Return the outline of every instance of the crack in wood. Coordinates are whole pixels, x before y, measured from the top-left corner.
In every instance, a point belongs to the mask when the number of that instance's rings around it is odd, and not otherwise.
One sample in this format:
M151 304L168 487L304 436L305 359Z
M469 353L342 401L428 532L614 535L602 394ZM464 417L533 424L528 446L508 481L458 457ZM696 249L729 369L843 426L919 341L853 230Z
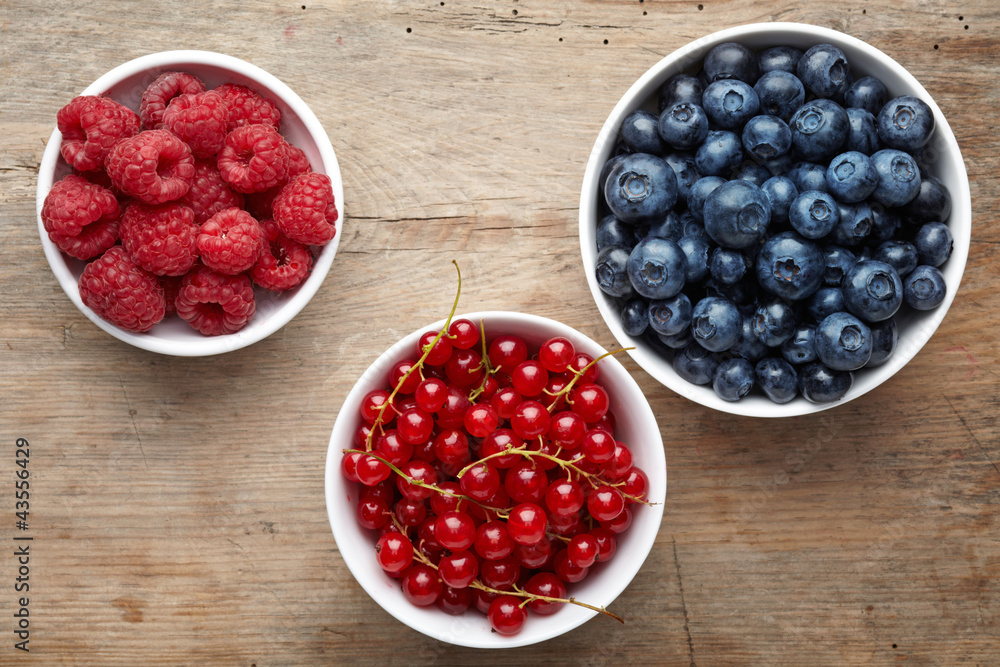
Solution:
M671 537L673 552L673 559L677 576L684 620L684 628L687 640L689 652L689 667L696 667L694 656L694 651L693 642L689 627L689 617L685 600L683 583L677 551L675 537Z

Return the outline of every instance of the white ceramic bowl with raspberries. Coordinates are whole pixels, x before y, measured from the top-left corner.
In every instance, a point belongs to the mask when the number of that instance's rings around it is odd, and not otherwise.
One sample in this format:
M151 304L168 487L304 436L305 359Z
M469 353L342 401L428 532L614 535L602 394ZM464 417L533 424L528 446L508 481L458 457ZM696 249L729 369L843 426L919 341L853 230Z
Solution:
M207 356L236 350L261 340L289 322L317 292L333 262L343 230L343 187L336 155L324 128L306 103L283 82L257 66L228 55L194 50L158 52L125 63L102 75L73 100L65 100L40 164L36 201L39 230L46 258L64 291L85 316L114 337L142 349L175 356ZM308 208L295 208L305 198Z
M325 491L329 520L341 556L362 588L385 610L401 622L426 635L451 644L481 648L507 648L533 644L562 634L585 623L618 623L593 610L565 603L551 616L529 612L523 626L516 634L506 635L492 631L487 617L474 606L457 615L448 614L436 605L416 606L402 593L400 580L385 573L376 558L377 531L359 524L357 508L366 486L346 478L343 470L345 451L356 447L356 435L364 422L359 411L370 391L387 388L393 367L402 360L416 361L421 335L440 331L445 319L418 329L390 346L361 376L343 402L332 431L326 462ZM634 379L613 355L599 360L597 381L610 395L610 412L614 418L614 438L630 447L633 464L646 472L649 504L634 504L631 525L617 536L616 550L610 559L592 564L584 580L567 585L567 596L598 607L608 607L629 584L644 562L656 538L663 513L667 476L663 444L654 414ZM502 334L518 336L527 344L529 357L541 344L554 337L569 339L575 351L596 359L606 352L595 342L563 323L524 313L490 311L461 314L452 319L453 323L465 320L484 326L488 347ZM620 607L612 609L627 618L624 631L628 633L629 609ZM552 537L552 543L563 544L558 538ZM474 553L479 545L468 548Z
M875 47L842 32L805 24L775 22L734 27L694 40L654 65L631 86L611 112L593 147L586 169L580 200L580 246L588 282L599 311L616 338L623 346L636 348L629 353L641 367L671 390L696 402L723 412L758 417L791 417L837 407L872 390L890 378L918 353L940 324L957 292L967 259L971 235L971 196L963 159L956 139L939 107L917 79L896 61ZM825 302L818 297L812 302L798 294L781 294L785 301L776 317L776 310L766 311L758 324L756 307L760 302L744 296L743 309L736 314L750 320L749 331L759 326L763 337L755 336L768 350L745 346L737 353L738 342L730 347L721 347L705 361L705 354L689 354L681 361L684 376L676 370L675 357L684 346L696 342L693 352L701 352L697 344L718 331L711 328L722 320L706 306L699 310L698 303L708 296L740 302L740 292L719 283L729 279L726 261L731 268L734 255L742 255L740 263L746 271L744 279L753 283L742 294L751 294L758 289L772 305L775 300L769 291L772 281L787 280L792 284L797 280L791 274L781 277L782 267L799 268L799 262L781 264L777 254L767 255L769 262L764 264L774 270L769 275L764 270L766 286L759 287L762 284L757 266L765 254L757 249L783 247L768 240L772 230L761 236L759 227L754 227L758 237L745 243L734 232L726 232L727 218L732 224L728 226L741 229L742 211L731 197L728 202L720 195L712 207L712 225L701 224L707 242L708 272L704 281L691 288L691 326L684 325L684 308L672 303L673 297L657 296L656 289L649 302L656 301L656 321L662 335L656 335L657 341L649 338L649 333L655 331L647 315L648 331L637 334L644 322L638 314L642 312L642 301L632 305L628 317L623 315L624 304L631 299L626 282L634 284L627 271L618 271L615 266L622 266L635 254L634 266L654 267L654 273L645 274L654 281L656 267L668 266L657 259L652 264L645 263L651 255L650 246L658 248L653 253L667 251L666 256L675 251L659 241L645 243L639 254L626 247L623 256L621 250L609 251L599 261L598 226L610 213L605 193L599 191L605 165L614 157L623 139L620 132L626 117L640 118L642 113L634 114L638 109L649 113L646 115L661 138L665 129L674 143L664 148L669 158L669 153L684 153L676 146L685 140L675 132L678 117L688 122L687 110L670 120L670 128L660 120L661 87L678 74L695 78L702 72L706 57L718 45L739 44L757 55L773 47L794 47L801 54L816 45L833 45L846 57L849 73L848 85L871 76L883 82L885 109L894 98L909 96L923 102L921 114L933 118L933 128L928 141L925 128L921 146L907 150L914 157L899 163L907 165L905 172L910 179L914 173L913 166L919 166L919 176L923 179L919 201L922 214L891 201L891 197L885 196L885 202L878 202L879 191L867 190L869 199L858 199L863 190L847 193L837 184L839 196L830 200L843 220L849 216L853 226L848 231L835 230L822 238L826 231L817 232L803 225L801 217L776 221L771 219L772 229L793 236L799 248L808 247L798 235L804 228L811 234L810 239L819 239L811 245L834 266L837 262L828 258L843 260L844 254L832 249L827 256L827 243L849 248L852 262L856 260L858 268L862 259L891 261L893 269L899 269L896 281L901 275L904 295L911 288L905 286L911 281L919 308L911 307L910 296L907 296L893 317L899 337L887 360L853 370L867 345L863 336L868 336L865 327L857 327L855 322L831 313L864 309L857 307L857 295L867 289L870 296L883 289L877 296L888 301L897 293L891 286L891 276L880 283L881 278L867 283L853 283L851 298L843 298L848 293L825 273L820 286L840 292L841 302L825 291L824 298L829 297ZM786 169L800 160L807 160L796 145L795 131L799 136L816 131L816 125L809 125L818 116L807 112L802 115L789 112L787 126L793 129L793 140L784 165L781 159L771 161L762 173L758 166L767 160L753 160L746 139L745 126L735 125L735 164L720 176L725 182L738 178L765 179L789 173ZM871 119L855 109L848 117L853 128L831 158L810 158L825 168L846 150L862 151L871 158L857 159L849 165L876 164L875 156L883 148L899 148L900 146L886 145L880 133L877 141L865 146L865 137L870 141L880 122L878 108L873 109ZM700 230L686 225L691 222L685 196L678 195L677 218L681 221L673 229L679 229L683 243L673 238L683 263L682 272L689 269L688 251L697 257L699 243L683 239L692 230L696 236ZM691 91L696 89L672 86L672 94L702 99L703 115L713 117L704 109L712 105L711 111L719 119L727 113L727 105L735 109L737 98ZM844 78L846 69L839 58L826 61L826 65L818 66L832 49L814 49L816 60L810 60L808 77L818 76L832 80ZM602 228L602 242L624 246L624 243L615 239L626 239L635 244L641 233L634 232L635 227L608 220ZM796 330L783 352L779 335L770 338L781 318L798 311ZM871 104L879 97L866 78L867 89L853 92L852 97L841 97L844 106ZM808 364L810 354L820 361L816 341L823 337L822 361L845 365L834 374L824 366ZM711 71L722 73L726 56L740 51L726 46L714 53ZM715 167L704 153L699 164L698 147L689 149L697 175L705 176L696 168L704 166L711 176ZM763 371L770 390L766 394L759 385L761 376L754 372L761 355L782 361L768 361ZM789 52L768 55L768 71L788 66ZM862 281L883 272L872 268L876 262L867 262L863 272L860 268L847 275ZM854 318L870 328L874 340L876 326L887 331L891 326L885 320ZM814 90L798 102L798 110L812 106L816 97L825 97ZM893 120L908 121L912 118L909 107L900 106L903 114L881 114ZM948 198L935 198L939 187L927 182L934 176L950 197L950 204L944 200ZM706 220L710 206L711 194L700 197L704 208L701 212ZM796 181L810 192L818 189L816 180ZM894 227L891 224L879 228L879 215L883 221L895 216L901 221ZM772 81L761 90L770 90L770 101L780 100ZM728 193L749 189L735 184L714 191ZM810 400L803 395L801 377L808 375ZM725 245L727 251L721 254L713 270L713 251ZM670 236L670 225L658 226L657 236ZM850 348L856 356L845 361L837 355ZM919 290L930 287L931 301L919 297ZM945 291L941 299L939 284L933 274L944 279ZM716 88L737 91L739 84L717 85ZM796 372L793 376L785 369L775 371L784 362ZM781 201L781 192L773 188L766 191ZM748 378L754 383L748 393L737 398L746 388ZM770 107L769 113L780 114L780 104ZM814 330L799 336L799 325ZM598 277L598 264L605 268L603 281ZM617 285L608 280L614 276L624 277ZM750 361L748 373L747 364L733 358L741 356ZM758 116L774 125L773 116ZM783 388L775 379L780 375L786 382ZM818 78L811 80L817 88L821 85ZM850 170L836 172L836 179ZM875 240L862 238L869 232ZM891 137L891 143L898 143L899 137ZM704 327L694 332L696 322ZM710 83L700 82L703 91ZM790 66L797 74L801 74L794 64ZM950 256L948 256L949 233L951 242ZM819 176L821 182L826 172L820 171ZM712 121L712 129L722 129ZM912 271L914 261L921 266ZM683 327L677 335L675 325ZM892 247L884 247L888 238ZM772 401L771 390L778 396ZM811 194L802 201L812 201ZM807 217L813 214L802 208ZM803 124L795 126L797 117ZM630 127L636 127L635 121L630 121ZM859 330L863 337L854 337ZM892 348L886 343L882 350ZM784 75L772 75L773 80ZM615 182L625 182L621 176ZM622 217L615 212L610 217ZM792 363L796 359L807 363ZM876 204L885 203L880 210ZM879 349L877 339L873 347ZM713 375L714 364L719 364ZM757 192L766 192L763 186ZM914 248L919 247L919 257Z

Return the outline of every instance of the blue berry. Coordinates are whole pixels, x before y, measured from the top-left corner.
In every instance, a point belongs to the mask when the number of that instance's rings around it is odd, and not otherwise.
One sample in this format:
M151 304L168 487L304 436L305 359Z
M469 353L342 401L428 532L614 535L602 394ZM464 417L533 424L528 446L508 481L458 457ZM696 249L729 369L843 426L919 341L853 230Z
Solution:
M655 299L650 301L647 306L645 315L648 324L656 333L671 336L681 333L691 325L693 309L690 301L685 294L681 293L671 298L662 300Z
M806 298L816 291L823 282L825 267L824 258L819 246L793 232L782 232L766 240L759 251L756 266L756 275L761 286L773 294L789 300L797 300Z
M646 300L641 298L635 298L625 302L621 311L621 321L622 327L626 334L633 336L640 336L646 331L648 324L648 308Z
M847 249L836 245L826 245L823 250L825 263L824 284L833 287L838 287L842 285L844 277L855 265L857 261L855 255Z
M839 221L829 235L829 240L839 245L851 247L859 245L867 239L873 227L873 213L870 205L865 200L854 204L838 202L838 209Z
M796 74L806 88L816 96L822 98L829 98L844 90L848 84L849 65L845 55L839 48L830 44L819 44L807 49L797 64Z
M811 318L817 322L821 321L831 314L847 310L844 302L842 289L838 287L827 287L825 286L818 289L808 300L806 311Z
M686 257L686 283L697 284L704 280L709 275L709 259L710 247L707 237L700 235L682 237L678 243L678 245Z
M718 176L727 175L739 167L743 159L741 138L731 131L722 130L709 132L705 140L697 149L695 155L695 161L698 172L703 176Z
M606 161L599 176L598 183L598 192L602 194L602 201L603 199L603 195L609 174L627 155L627 153L620 153L614 155Z
M839 400L845 396L853 384L853 373L849 371L836 371L827 367L821 363L815 362L804 366L799 372L799 391L809 401L815 403L826 403Z
M717 297L704 297L694 306L692 317L691 332L696 342L710 351L717 352L727 350L734 346L740 338L742 331L742 317L736 306L731 302L725 299Z
M662 111L658 119L658 133L664 143L676 149L685 150L692 149L700 145L709 132L709 119L699 102L676 102Z
M694 218L690 211L686 211L679 216L683 232L682 236L699 237L708 240L707 232L705 231L703 223Z
M877 322L893 317L903 301L904 285L896 270L889 264L876 260L859 261L845 276L842 287L846 306L849 312L868 322Z
M844 149L848 151L857 151L870 156L881 148L881 142L878 135L876 117L862 108L849 107L845 109L849 122L849 130Z
M737 250L718 247L712 251L709 265L710 273L714 280L724 285L732 285L741 281L749 269L749 265L744 254Z
M939 179L928 174L921 181L917 196L902 208L903 214L908 218L916 222L945 221L949 218L951 210L951 199L948 190Z
M646 234L648 236L655 236L672 240L677 241L684 235L684 229L679 217L674 211L670 211L663 220L651 224Z
M856 370L864 366L871 356L873 343L869 327L857 317L845 312L838 312L828 316L817 325L815 336L815 347L817 356L822 363L833 370L846 371Z
M934 128L933 112L927 104L914 96L905 95L894 98L885 104L878 114L877 121L880 139L887 147L914 153L925 145L929 140Z
M875 323L870 326L873 344L872 349L872 354L865 366L867 368L875 367L884 363L893 355L898 343L898 329L895 319L891 318L881 322Z
M643 153L629 154L610 171L605 187L605 199L610 210L621 220L632 223L654 221L664 218L677 201L677 182L674 172L661 157Z
M872 216L872 227L867 239L870 244L880 244L892 239L895 237L900 225L900 220L899 216L895 211L876 202L871 206Z
M788 122L792 133L792 145L802 160L817 162L827 160L838 153L848 137L850 125L846 111L834 101L824 98L820 98L807 103L798 109Z
M757 94L761 112L777 117L786 122L791 116L805 102L805 90L800 80L793 74L781 70L769 72L761 76L754 85L754 89Z
M661 87L658 96L658 108L660 112L676 103L683 102L694 103L700 105L703 93L703 85L697 77L684 73L671 76Z
M722 80L733 79L752 84L759 77L758 55L743 45L735 42L725 42L712 47L706 55L703 62L703 71L706 78L710 83Z
M787 403L796 397L798 393L798 374L793 366L783 359L775 357L768 357L757 362L755 369L755 375L756 385L760 387L770 400L779 404Z
M767 346L756 337L754 330L753 314L743 315L740 336L735 345L730 349L730 353L748 360L754 363L767 355L769 351Z
M627 273L633 287L640 295L650 299L666 299L677 295L685 284L686 259L676 242L658 237L647 237L637 243L629 255L627 262Z
M830 162L826 174L827 184L830 192L840 201L850 203L856 203L869 197L875 189L879 182L879 176L871 159L863 153L855 151L849 151L835 156Z
M928 222L921 226L915 235L913 243L918 253L919 263L939 268L948 258L952 252L953 242L951 233L947 225L940 222Z
M709 84L705 89L702 101L703 108L711 121L718 127L728 130L737 130L758 113L759 109L759 98L751 85L743 81L732 78L717 80Z
M621 246L630 249L634 246L637 240L634 233L634 227L621 221L611 213L602 218L598 224L596 234L596 246L599 251L609 246Z
M782 224L788 221L790 207L799 194L797 189L791 179L780 175L769 178L760 186L770 205L772 222Z
M603 292L614 297L626 297L635 294L628 275L627 266L631 251L626 247L612 245L602 249L597 256L595 272L598 285Z
M946 293L946 285L942 274L937 268L926 265L918 265L906 278L903 283L904 296L907 304L917 310L930 310L937 307L944 300Z
M675 353L671 367L684 379L696 385L705 385L711 383L719 364L718 358L712 353L696 343L692 343Z
M768 167L751 160L744 160L730 175L729 180L743 180L751 183L760 188L772 175Z
M778 46L771 47L761 52L758 57L759 68L762 76L769 72L780 71L794 74L796 70L797 65L803 54L803 50L790 46Z
M819 164L808 162L797 162L793 166L785 175L791 179L800 193L808 191L816 191L827 192L826 175L826 167Z
M658 120L657 115L642 109L630 112L623 121L620 130L622 142L634 153L647 153L657 155L663 155L666 151L666 146L658 130Z
M701 176L691 187L686 200L688 211L695 220L703 223L703 211L706 199L717 188L725 183L726 179L719 176Z
M694 339L689 328L676 334L670 335L653 333L661 344L671 349L678 350L694 343ZM653 330L648 329L647 334Z
M741 180L727 181L708 196L703 212L706 231L713 240L724 247L739 249L751 247L762 239L770 221L770 204L760 188L747 181Z
M913 200L919 192L921 182L919 169L913 157L905 152L892 149L882 149L872 155L872 162L877 173L878 179L877 187L873 190L873 199L886 206L893 207L903 206Z
M920 263L917 249L911 242L900 240L889 240L878 246L874 255L874 259L887 263L895 269L900 277L904 278Z
M799 325L791 337L780 346L780 350L783 358L790 363L795 364L802 364L811 362L816 360L815 345L815 327L810 325Z
M692 186L700 177L693 156L686 153L678 153L674 152L667 155L664 159L667 164L673 169L677 182L679 200L686 200Z
M759 304L752 318L753 333L760 342L769 347L777 347L790 338L794 334L797 324L797 316L794 308L787 303L779 299L773 299Z
M759 115L748 120L744 126L742 134L742 143L744 148L751 157L760 161L765 161L779 158L787 154L791 146L791 131L786 123L776 116L764 115Z
M724 400L732 402L738 401L750 392L754 384L754 367L747 359L736 357L722 361L716 369L713 380L713 388L718 396Z
M884 84L878 79L872 76L865 76L856 80L845 93L845 105L865 110L873 116L878 114L888 99L888 92Z

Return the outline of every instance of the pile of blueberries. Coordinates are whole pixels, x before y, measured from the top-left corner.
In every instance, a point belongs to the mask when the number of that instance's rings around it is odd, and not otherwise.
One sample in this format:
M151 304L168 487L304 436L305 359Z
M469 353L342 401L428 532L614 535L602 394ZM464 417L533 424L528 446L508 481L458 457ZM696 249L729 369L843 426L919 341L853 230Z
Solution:
M606 208L598 224L596 276L601 289L619 303L622 327L631 336L642 337L671 357L676 373L692 383L712 386L720 398L736 402L757 387L774 402L785 403L800 395L815 403L839 400L851 389L854 371L883 364L895 351L899 337L894 317L900 308L931 310L943 302L946 287L939 268L950 256L953 238L947 225L952 203L945 185L920 166L934 128L933 112L923 100L906 95L889 99L885 84L871 76L854 79L843 51L824 43L804 51L784 45L757 52L735 42L712 47L698 74L674 74L659 90L658 112L636 109L623 120L617 147L600 174L600 201Z

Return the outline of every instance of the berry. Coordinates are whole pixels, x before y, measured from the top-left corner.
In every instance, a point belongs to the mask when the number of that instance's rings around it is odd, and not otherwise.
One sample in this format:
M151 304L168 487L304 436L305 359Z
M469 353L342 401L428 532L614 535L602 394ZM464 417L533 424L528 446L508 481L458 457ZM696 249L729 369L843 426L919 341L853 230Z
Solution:
M929 310L935 308L944 300L946 293L946 286L942 274L937 268L926 265L919 265L907 276L903 283L904 297L908 305L917 310Z
M217 213L202 225L197 238L198 250L203 264L220 273L231 275L243 273L254 266L263 248L264 233L260 225L249 213L237 208L229 208Z
M527 611L521 606L523 601L511 595L501 595L490 603L488 613L488 619L493 630L502 635L508 636L517 634L524 624L527 617Z
M308 247L285 236L273 220L262 220L260 226L263 232L263 241L260 255L250 271L250 275L256 284L266 289L277 292L289 290L304 282L311 270L313 263L313 257Z
M398 533L388 533L380 538L375 547L378 561L383 570L392 573L398 573L409 567L412 562L414 552L412 544L409 539Z
M676 202L678 191L676 176L673 170L659 157L643 153L635 153L627 156L610 172L604 190L607 203L612 212L620 219L628 223L650 222L663 218Z
M78 96L57 112L57 127L62 135L60 151L66 162L79 171L94 171L103 169L105 160L113 145L119 140L133 136L140 131L140 119L132 110L108 98L95 96Z
M850 389L853 383L853 374L848 371L835 371L818 362L814 362L803 367L799 374L799 391L809 401L815 403L827 403L841 399Z
M897 312L903 300L903 282L894 268L886 263L875 260L860 261L845 274L843 282L843 298L848 311L867 322L882 321L891 317Z
M280 184L287 178L289 159L288 145L275 129L268 124L238 126L227 135L217 157L218 168L223 179L236 191L245 193L262 192Z
M276 130L280 127L281 114L275 103L269 99L242 85L230 83L224 83L213 90L224 99L228 109L227 126L227 131L231 131L239 127L256 124L268 124Z
M198 248L197 244L198 228L194 221L194 215L191 209L176 202L153 206L139 202L133 202L126 209L122 217L120 232L123 245L135 262L144 269L160 276L181 276L188 272L198 259Z
M784 359L775 357L769 357L759 361L755 367L755 382L773 402L780 404L786 403L796 397L798 393L798 375L793 366Z
M706 87L703 96L703 103L704 109L710 120L716 126L724 130L739 131L752 117L756 116L759 110L759 98L751 85L738 79L726 78L715 80Z
M179 95L171 100L162 117L163 125L187 144L196 158L214 157L222 147L227 133L226 126L229 109L223 97L213 90L199 93Z
M115 143L106 160L107 171L114 185L120 190L146 203L159 204L178 199L187 192L194 177L194 161L189 146L167 130L147 130Z
M620 130L622 141L632 153L647 153L657 155L661 155L666 152L666 146L658 131L658 117L651 112L640 109L629 113L622 122Z
M79 176L70 174L54 184L44 199L41 215L43 226L49 237L60 249L74 257L85 260L99 255L112 246L118 237L118 223L120 211L118 201L110 191Z
M476 578L480 570L479 560L469 550L459 549L441 559L438 565L438 573L442 581L446 586L459 589L467 588Z
M736 344L741 334L742 317L737 307L732 302L720 297L706 297L693 306L691 331L696 342L707 350L715 352L727 350Z
M872 337L869 327L856 317L848 313L838 312L828 316L820 322L816 329L814 345L819 360L832 370L852 371L862 367L868 362L872 351Z
M443 584L436 571L429 566L421 563L415 563L405 570L401 584L404 595L413 605L423 607L433 605L442 594Z
M301 243L313 245L326 245L336 234L336 223L339 215L334 199L330 178L324 174L308 173L297 177L286 185L275 198L272 207L275 222L288 237Z
M449 511L437 517L434 526L434 536L441 545L449 550L456 551L467 549L474 544L476 533L476 526L471 516L465 512L457 511Z
M754 385L754 367L746 358L734 357L721 362L715 372L713 379L713 388L719 397L727 401L736 401L747 395Z
M84 304L105 320L130 331L141 332L147 331L164 318L166 305L163 290L155 276L136 265L122 246L113 246L97 259L86 265L79 279L80 296Z
M657 121L658 132L663 141L672 148L680 150L689 150L695 148L703 142L709 131L709 119L700 103L700 96L697 102L678 102L662 111Z
M760 285L773 294L792 301L809 297L822 283L825 270L823 255L818 245L792 232L782 232L765 241L758 254L756 273Z
M177 201L193 210L195 223L201 225L218 212L231 207L243 208L245 199L242 193L234 192L222 178L213 159L211 160L195 160L194 167L194 174L190 187L184 195Z
M183 94L197 94L205 91L205 85L195 76L185 72L165 72L157 77L146 89L141 95L139 116L144 127L148 129L155 129L159 128L168 104L176 97Z
M799 78L807 89L816 96L822 98L831 97L845 89L849 84L849 78L850 66L843 52L837 47L830 44L819 44L807 49L797 64L796 71Z
M567 594L565 583L554 574L550 572L539 572L531 577L524 585L525 592L539 596L551 598L565 598ZM532 612L542 615L549 615L559 610L565 603L538 599L533 599L526 605Z
M771 216L770 203L760 188L749 182L740 179L727 182L714 190L706 200L703 213L706 232L715 242L724 247L734 249L743 249L756 245L763 237L769 225Z
M912 96L906 95L892 99L883 106L876 117L879 136L883 143L890 148L911 152L915 152L927 144L934 129L934 118L932 110L924 101Z
M176 300L177 314L204 335L218 335L234 333L242 328L252 318L255 311L254 295L250 281L245 275L226 275L216 272L205 266L197 266L185 275Z
M676 295L685 285L687 266L687 258L676 242L658 237L646 237L633 248L627 259L627 274L632 287L641 295L650 299L668 299Z
M528 546L536 544L545 538L546 518L545 512L535 503L520 503L512 509L508 517L508 532L511 538L518 544Z
M779 70L765 72L754 84L754 91L758 95L760 110L765 113L787 122L793 113L805 102L805 89L799 78L790 72Z

